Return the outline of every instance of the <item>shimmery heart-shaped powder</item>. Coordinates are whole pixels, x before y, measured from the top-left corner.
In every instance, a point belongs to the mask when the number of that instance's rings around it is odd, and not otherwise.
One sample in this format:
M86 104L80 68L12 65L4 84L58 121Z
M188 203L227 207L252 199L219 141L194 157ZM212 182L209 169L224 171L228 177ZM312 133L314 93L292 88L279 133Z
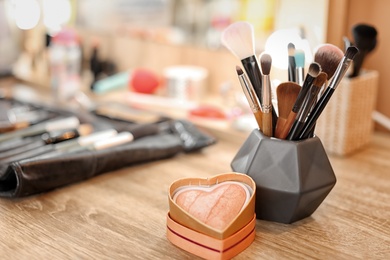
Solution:
M240 212L247 203L250 197L250 188L241 183L232 181L228 181L208 187L194 186L188 186L182 187L176 191L173 199L175 203L194 217L208 225L216 229L221 230L225 229L234 219Z

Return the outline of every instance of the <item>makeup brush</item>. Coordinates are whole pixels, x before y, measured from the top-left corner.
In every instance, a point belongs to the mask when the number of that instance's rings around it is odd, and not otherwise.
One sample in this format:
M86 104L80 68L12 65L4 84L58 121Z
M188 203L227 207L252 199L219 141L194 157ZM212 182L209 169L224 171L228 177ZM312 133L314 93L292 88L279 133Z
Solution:
M236 70L238 77L240 83L247 100L249 104L250 108L254 115L256 120L259 127L259 130L262 131L262 114L261 110L260 103L253 87L250 81L246 75L243 71L239 66L236 66Z
M331 97L334 92L350 66L355 56L359 51L356 47L352 46L347 49L347 50L344 56L338 66L329 84L314 107L312 112L310 113L298 138L300 140L304 139L308 137L318 118L326 106Z
M353 68L353 73L349 77L354 77L358 76L361 69L363 63L367 55L375 49L377 42L377 30L373 26L366 24L358 24L353 27L352 32L354 41L354 45L359 49L359 52L354 59Z
M236 56L240 59L245 71L249 78L255 91L257 96L261 103L261 89L262 85L261 78L261 73L255 53L255 49L254 30L252 25L248 22L242 21L237 22L233 23L223 30L221 37L222 44Z
M1 161L0 168L0 175L5 165L13 162L32 158L39 159L44 159L51 158L65 154L74 153L90 150L90 151L108 149L108 148L118 146L133 141L133 135L129 132L120 132L120 133L110 136L104 139L96 140L92 143L87 144L80 146L75 146L65 151L60 151L56 149L55 145L49 145L17 155L6 159Z
M305 64L305 54L303 50L297 49L295 52L294 56L296 67L295 71L295 75L296 83L297 83L302 86L302 85L304 81L305 74L304 70Z
M293 43L289 43L287 47L288 49L288 81L292 82L296 82L295 72L296 68L295 57L294 58L295 52L295 46Z
M56 144L62 142L68 141L81 136L85 136L90 134L93 130L92 126L88 124L82 124L76 129L67 129L63 131L57 131L45 133L40 136L34 137L29 137L22 139L25 141L25 145L18 147L10 149L8 151L0 153L0 160L9 157L31 150L36 149L49 144ZM34 140L31 143L30 140Z
M259 66L258 61L255 54L255 48L254 31L253 27L250 23L243 21L240 21L233 23L223 30L221 37L221 41L224 46L237 57L240 59L244 69L253 87L261 104L262 98L261 99L262 92L262 75ZM273 127L277 126L276 125L277 115L274 108L272 110Z
M291 111L301 89L301 86L300 86L294 82L283 82L278 86L276 90L277 94L278 106L279 116L277 122L274 136L276 137L280 136L288 116Z
M21 137L37 135L42 134L46 132L54 131L63 129L67 129L76 128L78 127L80 123L78 119L79 118L72 116L74 117L70 117L59 119L53 120L41 123L22 129L0 135L0 142L3 141L11 139L17 137Z
M260 64L262 72L262 84L263 82L262 91L262 127L263 134L269 137L273 136L272 110L271 94L271 90L270 73L272 62L272 58L268 53L264 53L260 55Z
M300 131L301 130L308 115L314 104L316 103L318 95L321 89L326 82L327 80L327 76L325 72L321 72L315 79L308 92L306 96L303 104L297 115L293 125L286 139L289 140L296 140L298 136L297 136Z
M337 46L330 44L326 43L328 44L323 44L317 47L317 48L314 55L314 61L321 65L321 70L327 74L328 76L328 80L333 77L334 74L338 66L344 55L344 53Z
M310 64L307 75L304 82L302 87L290 112L289 113L285 123L283 127L283 129L277 138L284 139L286 138L296 118L297 114L301 108L306 95L308 92L312 84L315 79L319 74L321 71L321 67L318 63L314 62Z
M316 52L315 50L314 60L320 64L323 72L324 72L328 75L326 80L330 80L333 76L338 66L344 55L343 51L336 46L331 44L326 43L328 44L323 44L318 46ZM315 128L315 124L314 124L310 133L309 136L313 136ZM319 94L320 97L322 91L324 91L325 85L324 85L321 90Z

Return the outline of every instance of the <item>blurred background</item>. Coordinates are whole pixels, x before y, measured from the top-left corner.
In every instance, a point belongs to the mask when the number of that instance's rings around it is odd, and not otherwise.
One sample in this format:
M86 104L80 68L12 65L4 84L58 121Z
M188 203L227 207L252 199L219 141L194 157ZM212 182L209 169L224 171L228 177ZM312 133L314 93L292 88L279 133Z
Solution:
M220 38L222 30L235 21L246 20L255 25L256 55L267 50L273 57L272 78L276 84L287 79L287 43L292 42L306 53L306 65L311 63L313 50L321 43L331 43L343 49L343 36L352 39L351 28L358 23L369 23L378 29L378 46L365 60L364 69L378 71L380 76L375 109L385 115L390 117L390 103L386 101L390 94L387 82L390 78L387 68L390 52L386 49L390 42L390 32L385 29L389 19L386 12L390 7L390 2L385 0L227 0L110 0L0 0L0 77L12 76L36 86L56 90L57 97L68 97L80 90L85 93L97 95L102 98L110 92L119 90L142 94L128 99L135 102L148 101L144 95L153 95L178 99L187 101L185 108L193 101L212 99L229 107L229 116L234 116L234 107L240 107L240 98L235 93L241 93L234 67L240 62L221 45ZM165 100L151 100L156 104ZM379 125L375 125L378 130L383 128Z

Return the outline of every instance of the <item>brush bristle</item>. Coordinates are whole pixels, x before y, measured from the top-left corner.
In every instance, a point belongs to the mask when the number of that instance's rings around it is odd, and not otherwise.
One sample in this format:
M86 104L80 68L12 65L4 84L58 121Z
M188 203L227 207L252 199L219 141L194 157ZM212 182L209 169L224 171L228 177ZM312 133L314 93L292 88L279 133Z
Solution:
M240 66L236 66L236 71L239 76L243 74L243 71Z
M314 85L318 87L322 87L327 80L327 76L328 77L326 73L324 72L320 72L319 74L314 81L313 84Z
M265 53L262 53L260 56L260 62L262 73L265 75L269 75L272 63L272 58L269 54Z
M344 55L344 54L337 46L330 44L323 44L318 47L316 53L315 51L314 61L320 64L322 69L328 76L328 80L333 76L338 66Z
M301 86L297 84L294 82L284 82L280 84L279 84L276 90L277 95L278 105L279 116L286 119L292 108L298 96L301 89Z
M309 67L308 72L309 75L313 77L317 77L322 70L321 66L320 64L316 62L312 62Z
M374 38L377 36L377 32L376 28L370 25L366 24L358 24L353 27L352 31L354 35L354 36L358 37L369 38Z
M297 49L295 52L294 56L296 65L296 67L301 67L302 69L305 65L305 54L303 50Z
M354 59L355 55L359 52L358 48L354 47L356 46L351 46L349 47L348 47L346 51L345 56L348 59Z
M293 43L289 43L288 46L288 55L290 56L294 56L295 52L295 45Z
M253 26L249 23L244 21L240 21L231 24L222 32L221 39L222 44L236 56L241 60L251 56L255 54L254 39L254 31Z

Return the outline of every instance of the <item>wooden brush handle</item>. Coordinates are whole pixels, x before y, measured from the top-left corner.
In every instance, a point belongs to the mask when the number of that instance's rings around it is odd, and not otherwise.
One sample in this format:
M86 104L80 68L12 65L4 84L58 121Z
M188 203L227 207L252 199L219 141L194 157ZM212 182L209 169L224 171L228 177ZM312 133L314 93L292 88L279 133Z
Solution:
M262 127L263 125L262 131L265 136L272 137L273 135L273 128L272 119L272 115L271 110L270 112L262 114Z
M275 134L274 134L276 138L280 138L284 125L286 121L286 119L281 117L278 117L276 126L275 130Z
M262 120L262 116L263 116L261 111L259 110L260 111L253 112L256 120L259 127L259 130L262 131L263 125Z
M287 136L295 120L297 113L291 111L288 116L282 130L279 138L282 139L286 139Z

